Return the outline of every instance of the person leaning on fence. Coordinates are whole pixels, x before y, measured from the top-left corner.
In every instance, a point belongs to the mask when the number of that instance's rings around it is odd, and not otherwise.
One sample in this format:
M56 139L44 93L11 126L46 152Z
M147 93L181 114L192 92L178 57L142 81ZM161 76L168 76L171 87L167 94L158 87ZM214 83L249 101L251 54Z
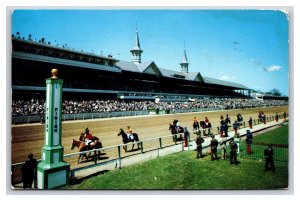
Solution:
M247 153L247 154L251 154L252 153L251 146L253 137L251 132L249 131L251 130L247 130L246 139Z
M239 127L239 124L236 120L233 124L234 132L235 130L235 136L237 133L237 131Z
M198 135L196 139L197 149L197 154L196 158L202 158L203 157L202 152L202 144L204 141L203 137L200 136L202 135Z
M230 164L237 164L237 151L238 147L236 141L235 143L233 136L232 138L231 136L229 145L230 147Z
M211 138L212 136L211 145L211 160L213 160L217 159L217 153L218 141L216 140L214 135L212 134Z
M222 160L226 160L226 140L225 139L221 139L220 143L221 149L221 156Z
M250 117L248 122L249 124L249 128L252 129L253 122L252 117Z
M277 112L276 111L275 118L276 122L278 122L279 116Z
M28 158L25 162L21 168L22 178L23 184L23 188L32 188L32 185L34 180L37 164L37 163L36 159L33 158L33 154L31 152L29 155L28 153Z
M270 169L274 172L275 173L274 157L274 152L272 147L269 143L267 147L264 151L265 161L265 170L263 171L266 171ZM269 167L270 164L270 168Z
M286 111L284 111L283 116L284 120L283 120L285 123L287 115Z
M190 143L187 143L191 140L189 140L190 138L190 134L186 126L184 129L184 141L185 147L186 147L190 146L188 144Z

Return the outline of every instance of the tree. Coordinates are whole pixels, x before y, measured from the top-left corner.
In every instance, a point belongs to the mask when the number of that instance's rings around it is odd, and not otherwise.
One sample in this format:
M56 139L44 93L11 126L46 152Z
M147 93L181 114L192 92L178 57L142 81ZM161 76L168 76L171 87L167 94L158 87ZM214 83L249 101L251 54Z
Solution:
M273 90L269 90L271 91L267 93L271 93L269 94L276 96L281 96L282 95L280 91L277 89L271 89Z

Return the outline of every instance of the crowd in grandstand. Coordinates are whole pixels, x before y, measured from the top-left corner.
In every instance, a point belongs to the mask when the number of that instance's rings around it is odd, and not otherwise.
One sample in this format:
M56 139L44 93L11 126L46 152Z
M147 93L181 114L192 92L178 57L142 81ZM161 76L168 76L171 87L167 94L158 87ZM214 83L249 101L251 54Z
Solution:
M84 101L70 100L64 100L62 106L62 113L65 114L86 113L95 112L105 112L124 111L147 110L151 109L170 110L170 111L178 109L206 108L234 109L246 108L261 107L279 106L288 105L288 101L284 100L265 100L263 101L255 99L247 99L225 98L222 99L218 98L213 99L202 99L196 100L192 102L159 102L157 103L153 101L132 101L126 102L122 100L88 100ZM43 115L45 107L45 101L32 98L31 100L12 100L12 116L31 115Z

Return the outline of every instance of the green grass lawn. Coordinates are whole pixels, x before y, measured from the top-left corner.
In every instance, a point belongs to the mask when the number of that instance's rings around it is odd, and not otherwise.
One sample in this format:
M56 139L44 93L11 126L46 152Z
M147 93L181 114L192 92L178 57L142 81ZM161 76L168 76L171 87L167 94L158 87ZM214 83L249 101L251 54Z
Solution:
M165 189L163 190L172 189L271 189L286 188L288 185L288 168L287 164L281 163L276 164L276 173L269 171L264 173L264 162L262 161L247 159L240 159L239 165L230 165L228 160L224 160L210 161L210 155L200 159L195 159L196 151L186 151L152 160L136 165L129 166L117 171L111 171L102 175L95 176L76 185L71 185L65 189Z
M267 132L262 135L255 136L253 139L253 143L258 142L262 142L274 144L288 144L288 125L285 125L281 127L273 130L271 130Z
M267 142L273 144L274 154L274 159L278 161L285 162L289 161L288 160L288 150L286 147L284 148L280 145L288 145L288 125L285 125L281 127L267 132L262 135L254 136L253 139L252 149L253 153L249 156L246 152L246 143L245 141L241 141L240 146L241 155L244 157L256 159L264 159L264 150L267 146Z
M196 151L186 151L174 154L155 159L138 164L129 166L122 169L105 173L82 181L81 183L64 188L65 189L83 189L110 190L114 189L119 190L139 189L144 190L152 189L157 190L169 190L173 189L180 190L212 190L216 189L241 190L258 190L279 189L288 188L288 163L279 162L275 163L276 169L276 174L271 171L264 172L264 160L254 160L247 158L239 158L239 164L235 165L229 165L229 159L223 160L210 161L210 154L201 159L196 159ZM266 133L267 136L261 135L255 137L254 139L264 143L267 139L269 143L275 143L282 144L289 141L282 138L288 138L281 129L288 129L288 125L283 127Z

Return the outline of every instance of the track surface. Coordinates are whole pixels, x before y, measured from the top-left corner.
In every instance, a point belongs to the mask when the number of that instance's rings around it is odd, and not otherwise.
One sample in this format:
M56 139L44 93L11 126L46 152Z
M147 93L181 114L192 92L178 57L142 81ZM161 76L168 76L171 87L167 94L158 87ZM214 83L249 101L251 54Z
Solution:
M277 112L279 113L288 112L288 106L284 107L260 108L240 110L233 110L210 112L192 113L178 114L147 116L120 118L115 118L92 120L76 121L62 122L62 144L64 147L64 154L73 153L79 151L76 149L70 150L72 139L78 139L81 132L83 132L87 126L92 133L92 134L100 138L104 147L115 145L122 144L122 140L120 136L116 136L120 128L126 128L129 124L134 132L138 133L140 140L169 135L171 136L168 126L174 119L178 119L183 127L187 126L191 134L191 139L196 138L192 133L192 126L193 118L196 117L200 120L203 120L207 116L212 124L213 128L219 126L220 118L221 113L225 117L226 113L230 115L232 123L236 120L237 113L241 113L245 121L248 122L250 115L253 119L257 119L258 111L263 111L268 116L272 116ZM25 124L23 125L12 125L12 139L11 143L12 155L11 153L12 164L15 163L22 162L26 159L29 152L33 153L34 157L38 159L41 158L41 154L44 138L44 125L38 124ZM75 163L78 158L74 158L69 162ZM112 153L107 152L105 156L110 157ZM216 129L212 131L216 134Z

